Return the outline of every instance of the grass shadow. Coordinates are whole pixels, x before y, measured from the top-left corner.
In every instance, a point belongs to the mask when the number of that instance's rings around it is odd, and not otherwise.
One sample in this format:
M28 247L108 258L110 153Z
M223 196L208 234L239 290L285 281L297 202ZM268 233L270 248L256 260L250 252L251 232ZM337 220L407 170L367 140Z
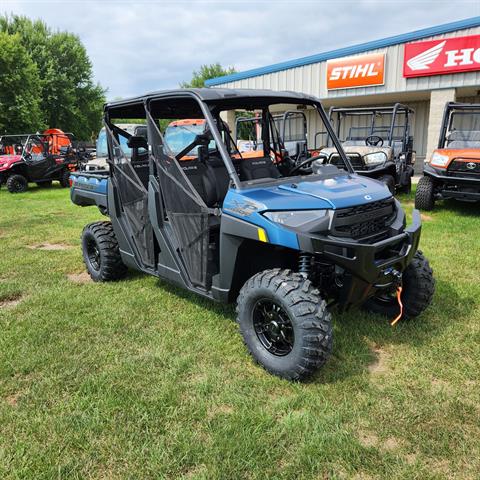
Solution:
M480 216L480 202L466 202L460 201L453 199L447 199L435 203L434 211L441 212L447 211L464 217L476 217Z
M367 371L372 363L376 360L376 354L372 347L388 348L395 345L406 344L412 347L418 347L426 343L431 342L434 337L440 335L453 318L468 317L476 307L474 299L461 297L452 287L450 283L437 279L437 288L432 304L420 317L409 320L402 320L394 327L390 326L390 319L363 311L359 308L355 308L342 315L337 312L333 312L335 326L334 335L334 350L331 358L325 368L316 375L315 381L323 383L335 383Z

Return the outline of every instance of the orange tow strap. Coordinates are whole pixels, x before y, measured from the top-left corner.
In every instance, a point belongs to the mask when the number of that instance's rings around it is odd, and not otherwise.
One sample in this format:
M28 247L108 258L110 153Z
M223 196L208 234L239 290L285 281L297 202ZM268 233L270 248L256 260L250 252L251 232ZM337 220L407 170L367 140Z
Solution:
M400 285L397 290L397 299L400 309L399 315L394 319L391 322L391 326L394 326L401 318L403 314L403 305L401 300L401 296L402 288Z

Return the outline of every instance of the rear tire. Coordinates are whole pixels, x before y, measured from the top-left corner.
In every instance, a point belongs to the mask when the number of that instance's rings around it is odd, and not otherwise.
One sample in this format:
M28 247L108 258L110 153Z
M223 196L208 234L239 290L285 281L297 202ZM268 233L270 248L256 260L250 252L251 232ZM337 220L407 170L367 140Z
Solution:
M302 380L307 378L325 364L332 350L332 326L330 314L326 308L326 304L310 281L299 274L286 270L275 269L261 272L249 279L242 288L237 299L237 319L244 342L254 359L270 373L289 380Z
M13 175L9 176L6 183L8 191L11 193L22 193L26 191L28 187L28 182L26 178L22 175L18 174Z
M61 187L66 188L70 187L70 183L69 181L70 177L70 173L71 173L68 169L64 169L61 173L60 180L59 180Z
M382 175L382 176L378 178L378 180L384 183L385 183L389 190L392 194L393 196L395 193L395 180L393 176L391 175Z
M127 272L127 268L124 264L121 258L118 242L115 236L111 222L104 221L89 224L84 228L81 239L82 243L83 258L88 272L93 280L97 282L104 281L114 281L123 278Z
M434 181L429 177L424 176L419 180L416 191L415 200L415 208L422 210L429 211L433 209L435 201L434 194Z
M412 260L403 273L402 280L402 291L401 298L403 306L403 319L410 319L418 316L431 304L435 289L435 281L432 270L427 259L423 255L421 251L417 251ZM363 306L368 311L388 317L392 319L400 313L400 309L396 296L386 297L382 297L379 295L369 299Z

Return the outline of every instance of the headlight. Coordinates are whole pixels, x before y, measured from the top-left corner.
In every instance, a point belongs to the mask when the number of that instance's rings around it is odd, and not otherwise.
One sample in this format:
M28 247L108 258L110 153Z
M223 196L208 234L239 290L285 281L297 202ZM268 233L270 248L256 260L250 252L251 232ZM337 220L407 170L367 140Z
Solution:
M432 155L430 162L431 165L441 167L445 167L449 161L449 157L447 155L443 155L435 151Z
M313 221L319 220L327 215L328 210L302 210L300 211L275 211L265 212L263 215L273 222L281 224L290 227L297 228L307 224Z
M364 155L364 160L366 164L370 166L377 165L384 163L387 159L387 155L383 152L377 152L373 153Z

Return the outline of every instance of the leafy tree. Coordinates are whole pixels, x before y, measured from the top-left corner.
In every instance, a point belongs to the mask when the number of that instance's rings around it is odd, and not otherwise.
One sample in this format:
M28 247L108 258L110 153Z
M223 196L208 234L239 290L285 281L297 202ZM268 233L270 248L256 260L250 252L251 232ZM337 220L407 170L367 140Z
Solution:
M22 44L18 35L9 35L0 31L0 133L22 133L36 131L44 127L40 108L41 92L38 69L25 48Z
M93 83L93 77L92 66L85 49L77 35L66 32L52 32L44 22L40 20L33 21L23 16L0 17L0 30L11 35L18 35L21 42L37 66L41 93L41 109L43 116L43 123L51 127L73 132L80 139L88 139L100 129L102 107L105 100L105 92L100 85Z
M200 88L205 86L205 82L206 80L222 76L229 75L236 72L234 67L223 68L219 62L213 64L207 65L202 65L198 71L193 71L191 82L182 82L179 87L186 88Z

